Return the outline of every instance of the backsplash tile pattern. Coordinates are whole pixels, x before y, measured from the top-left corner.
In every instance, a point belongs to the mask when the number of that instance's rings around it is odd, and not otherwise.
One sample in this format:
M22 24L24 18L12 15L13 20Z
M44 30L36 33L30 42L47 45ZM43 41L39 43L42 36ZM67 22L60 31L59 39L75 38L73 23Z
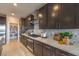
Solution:
M49 39L53 39L53 35L56 33L63 32L71 32L75 34L73 35L77 35L73 37L72 40L76 40L77 41L78 40L79 42L79 29L39 29L39 24L38 20L37 20L34 25L34 29L28 30L30 31L34 31L34 33L39 35L43 32L46 32L47 34L47 38Z
M56 33L63 32L71 32L75 35L77 35L75 39L77 38L79 41L78 37L79 39L79 29L32 29L27 31L30 32L34 31L34 33L39 35L43 32L46 32L47 34L48 39L52 39L54 34Z

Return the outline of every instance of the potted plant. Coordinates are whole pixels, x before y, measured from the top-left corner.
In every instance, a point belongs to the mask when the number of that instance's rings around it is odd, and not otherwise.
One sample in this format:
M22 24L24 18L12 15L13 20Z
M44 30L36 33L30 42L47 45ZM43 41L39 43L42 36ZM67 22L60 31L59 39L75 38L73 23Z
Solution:
M70 39L71 39L73 35L73 33L69 32L61 32L60 34L64 43L65 44L69 44L70 42L69 38Z

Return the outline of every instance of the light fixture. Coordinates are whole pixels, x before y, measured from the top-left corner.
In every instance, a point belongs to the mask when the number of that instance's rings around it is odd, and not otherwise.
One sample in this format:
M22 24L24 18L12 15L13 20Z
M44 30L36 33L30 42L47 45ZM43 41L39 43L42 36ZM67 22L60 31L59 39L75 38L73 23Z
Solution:
M54 11L57 11L59 8L58 4L57 6L56 4L53 8Z
M17 3L13 3L13 6L17 7Z
M16 13L11 13L12 16L16 15L14 14Z
M40 12L38 15L41 19L43 16Z

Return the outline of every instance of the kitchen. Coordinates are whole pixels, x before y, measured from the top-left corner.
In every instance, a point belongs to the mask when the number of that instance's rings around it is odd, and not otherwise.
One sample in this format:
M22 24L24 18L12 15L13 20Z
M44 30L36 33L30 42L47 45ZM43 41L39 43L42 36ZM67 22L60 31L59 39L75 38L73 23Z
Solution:
M8 37L5 39L6 43L4 45L8 44L9 42L13 40L10 40L12 38L10 37L10 33L9 32L10 32L10 25L12 23L16 24L17 23L17 28L19 29L17 30L17 35L19 35L17 36L17 39L14 39L20 42L26 49L29 50L29 52L31 52L32 54L36 56L78 56L79 54L78 51L79 51L78 45L79 46L79 36L78 36L79 35L79 29L78 28L79 28L79 20L78 19L79 19L79 13L78 13L78 10L79 10L79 3L37 3L35 4L35 3L29 3L28 5L27 3L22 4L21 3L19 4L18 2L17 4L16 3L14 8L13 7L11 13L13 14L11 16L10 15L5 18L8 20L6 22L7 23L7 26L6 27L8 28L6 29L6 36ZM15 11L17 10L17 8L20 8L21 7L21 10L20 11L24 11L23 13L21 12L19 14L22 13L22 15L19 15L20 17L19 18L13 18L15 16ZM23 6L28 6L29 5L30 7L29 8L28 7L26 8L27 10L31 10L32 7L32 11L31 12L29 11L29 14L28 11L25 12L24 10L22 10ZM17 21L13 19L17 19ZM2 50L1 51L3 50L2 47L1 47ZM18 14L16 14L17 16ZM31 5L34 5L34 6ZM36 7L33 7L36 6ZM36 8L36 9L33 9ZM3 45L0 45L3 46ZM18 5L16 6L16 5ZM38 6L40 6L38 7ZM13 10L15 10L13 11ZM23 14L24 13L24 15ZM8 21L10 21L8 22ZM27 8L28 8L28 9ZM19 9L18 9L19 10ZM27 15L26 15L27 14ZM12 17L13 16L13 17ZM22 17L23 16L23 17ZM18 39L18 40L17 39Z
M78 17L79 12L78 14L79 5L78 7L79 4L77 3L78 4L74 3L57 3L59 4L55 3L48 3L50 4L45 4L45 5L34 12L34 16L37 16L32 19L32 17L29 15L28 17L24 18L23 17L21 22L25 21L24 22L24 23L21 24L25 26L24 27L26 29L28 28L29 27L31 27L31 29L29 28L30 30L26 31L26 30L25 31L24 34L21 34L21 41L25 46L25 47L29 49L29 51L31 51L34 55L39 56L52 56L50 55L57 56L68 56L79 55L75 52L78 52L78 49L75 48L77 47L79 42L78 43L78 38L79 32L78 34L79 29L78 31L79 24L78 21L79 23L78 19L79 15ZM28 24L26 25L26 22L28 22L28 20L31 22L33 22L33 24L29 26ZM34 26L34 28L32 27L30 26ZM64 37L62 36L63 34L64 36ZM27 26L26 28L25 25L26 26ZM69 38L70 37L72 38ZM23 39L25 40L22 40Z

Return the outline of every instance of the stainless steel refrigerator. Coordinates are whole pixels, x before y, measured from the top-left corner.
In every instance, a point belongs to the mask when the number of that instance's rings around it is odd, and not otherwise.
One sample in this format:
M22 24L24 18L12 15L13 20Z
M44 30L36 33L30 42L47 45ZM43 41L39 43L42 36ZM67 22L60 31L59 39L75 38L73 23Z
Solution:
M5 44L6 42L6 18L1 16L0 17L0 44Z

